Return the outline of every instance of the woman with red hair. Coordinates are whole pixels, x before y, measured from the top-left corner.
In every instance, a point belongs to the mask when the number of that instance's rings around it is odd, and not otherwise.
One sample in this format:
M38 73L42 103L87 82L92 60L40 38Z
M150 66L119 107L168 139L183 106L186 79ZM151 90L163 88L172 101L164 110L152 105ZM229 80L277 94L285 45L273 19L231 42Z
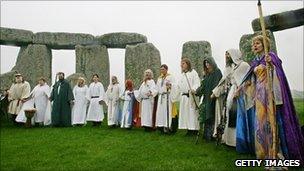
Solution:
M131 128L132 124L132 119L133 111L134 107L133 109L135 99L133 89L134 86L132 80L126 80L125 85L125 90L121 98L124 101L123 106L121 122L121 128Z

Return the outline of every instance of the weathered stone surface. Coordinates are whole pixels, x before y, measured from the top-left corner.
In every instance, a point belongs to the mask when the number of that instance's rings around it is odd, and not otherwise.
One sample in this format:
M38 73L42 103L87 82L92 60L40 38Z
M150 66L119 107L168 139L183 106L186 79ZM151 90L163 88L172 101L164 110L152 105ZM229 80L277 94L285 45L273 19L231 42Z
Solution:
M261 32L257 32L253 34L247 34L242 36L240 40L239 47L242 53L244 61L250 62L255 56L251 49L252 43L252 38L258 35L259 35L263 34ZM275 39L273 33L268 30L267 30L266 34L270 39L270 51L277 53Z
M29 44L33 42L33 32L25 30L19 29L9 28L1 27L1 31L0 42L1 45L11 45L20 46Z
M295 10L289 11L288 11L271 15L267 16L264 17L266 30L267 29L273 32L295 27L299 26L304 25L304 8L303 8ZM251 24L254 31L261 31L260 23L259 18L257 18L253 20Z
M96 45L92 45L86 46L77 45L76 48L76 73L80 73L84 74L87 81L90 82L91 80L92 75L96 73L97 74L99 75L101 81L105 87L105 88L108 86L109 82L109 57L107 49L105 46Z
M183 44L182 57L185 57L191 60L192 68L196 70L201 78L202 78L203 64L204 59L208 58L212 58L211 46L209 42L205 41L189 41Z
M14 81L15 77L14 76L15 73L16 75L17 71L10 71L6 73L0 75L0 90L2 91L10 88L10 87Z
M53 49L75 49L75 46L78 45L90 45L96 43L94 36L89 34L75 33L67 33L59 32L55 33L47 32L39 32L34 35L33 42L36 44L44 44Z
M112 33L106 34L99 36L96 37L99 43L100 44L104 45L108 48L124 48L128 45L133 45L141 43L146 43L147 41L147 37L141 34L135 33L118 32L116 33Z
M139 88L143 79L144 72L146 69L150 69L153 71L155 81L158 77L159 73L159 68L161 64L160 52L159 51L152 43L140 43L142 44L134 45L127 45L125 55L125 79L129 79L133 80L135 87L135 88Z
M51 82L51 76L52 56L51 49L48 48L44 45L38 45L28 44L30 45L21 47L18 55L16 63L12 70L15 70L23 74L25 79L29 82L32 88L36 85L39 78L40 77L44 77L46 78L48 83L50 84Z
M77 86L78 78L81 77L85 78L85 75L81 73L75 73L71 75L70 74L67 78L66 76L67 81L70 83L72 90L76 84ZM88 84L88 80L86 80L86 84Z

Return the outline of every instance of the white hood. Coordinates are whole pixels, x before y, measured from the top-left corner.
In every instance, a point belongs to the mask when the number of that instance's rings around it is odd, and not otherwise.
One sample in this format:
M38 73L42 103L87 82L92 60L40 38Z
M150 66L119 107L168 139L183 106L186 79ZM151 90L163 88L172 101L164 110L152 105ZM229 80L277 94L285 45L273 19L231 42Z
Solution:
M243 61L242 59L242 55L240 50L236 49L229 49L228 52L230 55L233 61L236 65L234 68L233 76L238 86L240 85L244 77L250 68L249 64Z
M231 58L235 64L239 65L242 61L242 54L240 50L236 49L231 49L227 50L231 57Z

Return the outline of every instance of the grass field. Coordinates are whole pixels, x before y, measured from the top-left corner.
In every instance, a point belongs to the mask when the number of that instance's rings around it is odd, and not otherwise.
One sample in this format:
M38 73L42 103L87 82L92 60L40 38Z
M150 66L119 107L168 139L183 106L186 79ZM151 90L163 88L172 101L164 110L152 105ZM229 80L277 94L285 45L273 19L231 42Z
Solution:
M217 146L213 143L202 142L195 146L195 138L184 136L185 132L179 132L173 136L166 136L156 132L145 132L141 129L126 130L118 129L111 129L104 126L99 128L88 126L82 128L78 127L72 128L40 128L26 129L7 125L1 129L1 170L101 170L192 170L211 169L230 170L234 168L234 160L238 158L253 158L252 156L242 155L238 155L233 148L222 146Z
M184 131L178 131L176 135L163 135L158 132L145 132L141 129L124 130L122 129L110 129L104 124L100 127L92 127L88 125L84 127L56 128L35 128L27 129L14 126L8 123L2 117L1 124L1 170L100 170L232 170L241 169L234 166L235 159L253 159L253 156L237 154L234 148L228 147L224 145L216 146L214 142L205 142L201 140L196 146L195 141L195 137L186 137ZM303 100L295 101L296 108L300 111L302 125L303 123ZM263 168L242 168L242 170L263 170Z
M297 112L300 124L303 126L304 124L304 99L294 99L294 102L295 108Z

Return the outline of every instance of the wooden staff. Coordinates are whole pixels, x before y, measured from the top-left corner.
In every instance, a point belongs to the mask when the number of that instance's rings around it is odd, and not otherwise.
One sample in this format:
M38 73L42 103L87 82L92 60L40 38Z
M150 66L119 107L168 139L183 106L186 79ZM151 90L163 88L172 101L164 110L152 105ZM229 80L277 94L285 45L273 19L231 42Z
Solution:
M266 37L267 35L266 34L265 23L262 11L262 8L260 0L258 0L258 4L259 18L262 31L263 39L264 51L266 64L267 74L267 89L266 87L267 93L267 102L268 100L267 107L267 115L270 123L274 124L272 135L272 142L270 145L273 150L269 150L267 156L273 159L276 159L277 157L278 151L277 128L275 111L275 107L273 95L272 86L272 79L271 75L272 67L270 63L268 62L267 61L267 56L269 56L269 50L267 44Z
M192 95L195 106L195 109L198 110L199 108L199 106L195 98L195 94L191 91L192 89L188 78L186 73L184 73L186 78L189 89L189 98L191 98L190 94L191 95Z
M167 96L166 102L167 114L166 112L167 116L167 128L168 134L170 130L169 121L169 117L170 119L169 114L170 114L169 111L169 97L170 89L171 88L167 87L167 92L166 96Z

